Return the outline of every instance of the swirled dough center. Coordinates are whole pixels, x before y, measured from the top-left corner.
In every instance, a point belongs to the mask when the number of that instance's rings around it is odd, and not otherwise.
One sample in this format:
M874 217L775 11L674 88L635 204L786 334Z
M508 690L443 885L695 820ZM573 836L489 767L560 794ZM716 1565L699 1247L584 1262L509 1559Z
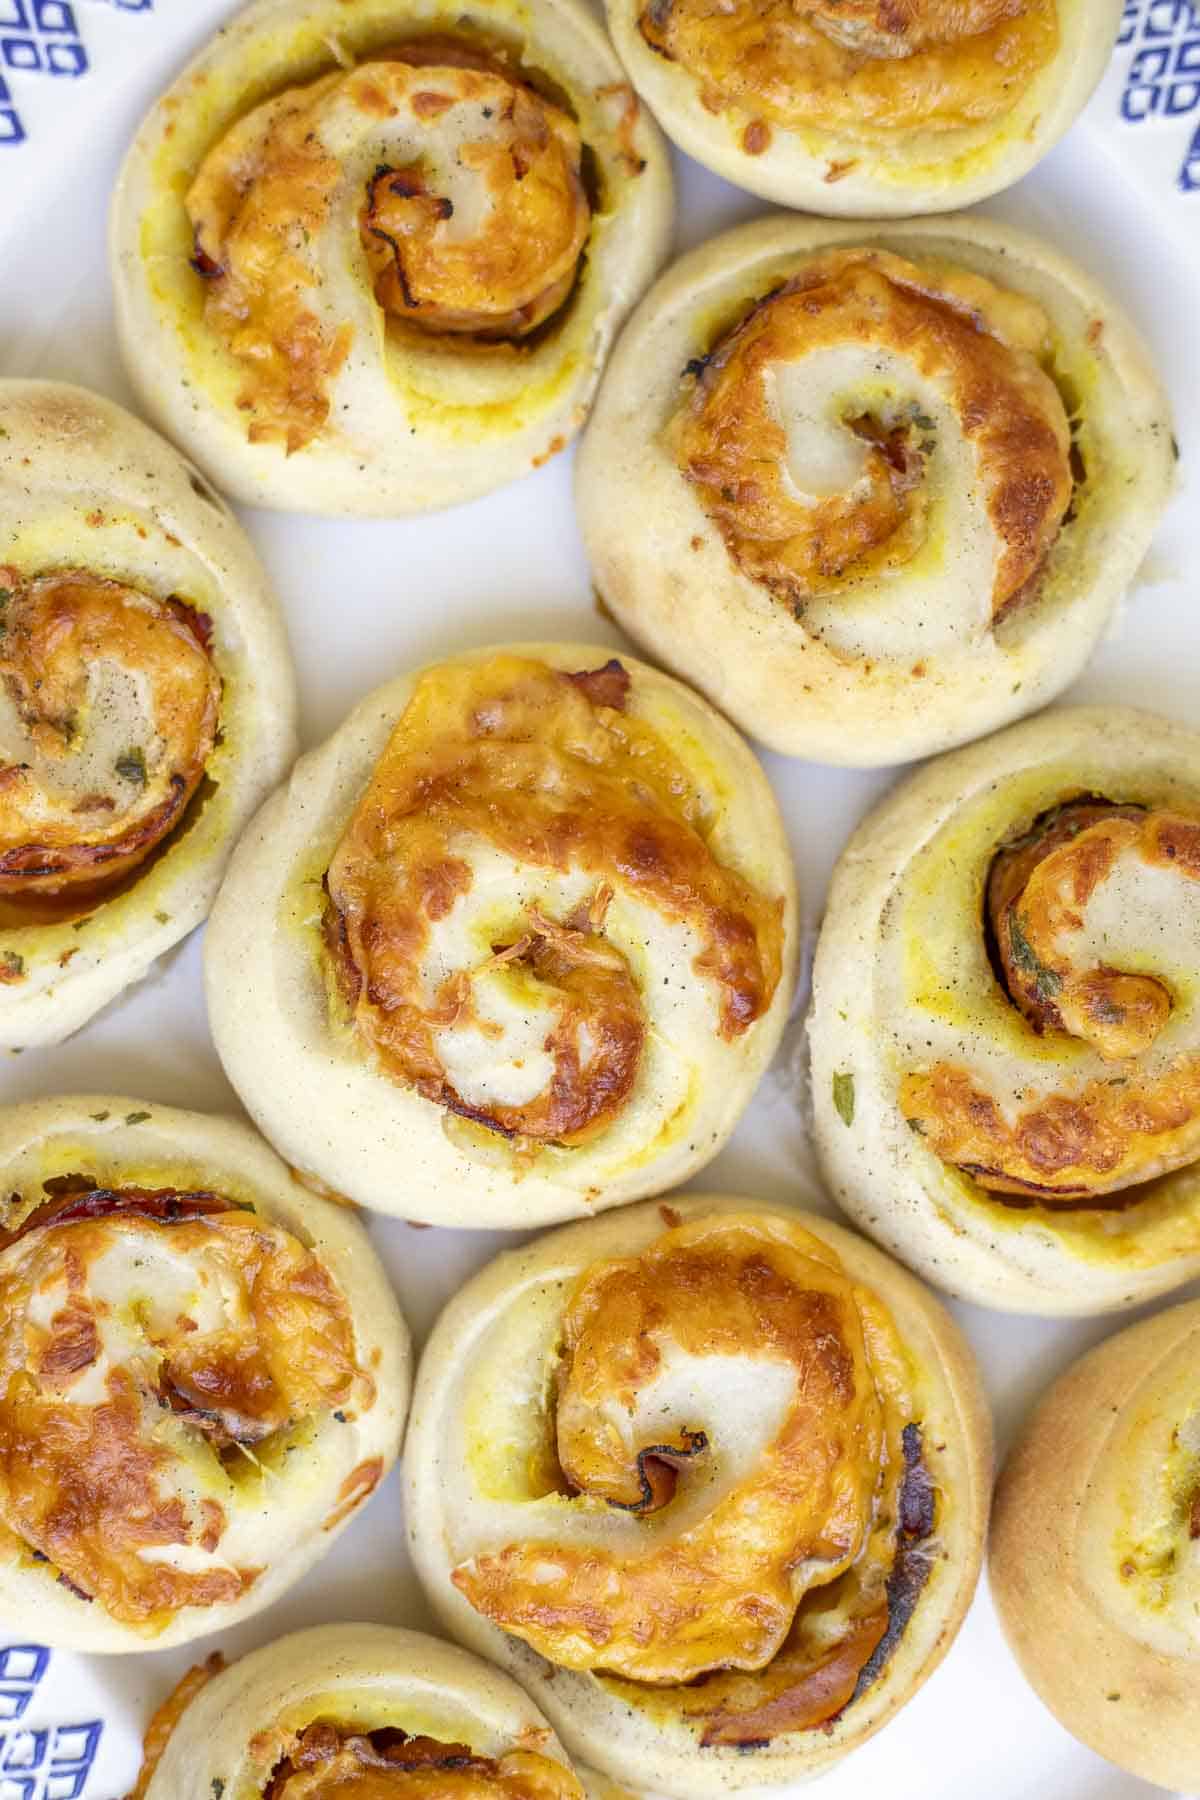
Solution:
M347 1304L322 1263L287 1231L213 1193L103 1188L83 1176L52 1181L49 1195L0 1246L0 1518L25 1554L48 1563L71 1589L127 1624L155 1624L185 1606L209 1606L239 1599L262 1572L237 1560L238 1464L255 1465L277 1437L348 1402L361 1384Z
M476 1609L558 1665L670 1688L684 1714L702 1723L706 1742L748 1742L823 1722L849 1701L886 1634L900 1539L929 1535L933 1512L916 1526L908 1477L919 1451L907 1364L886 1309L847 1276L834 1252L798 1227L738 1214L673 1226L638 1256L593 1265L578 1278L563 1310L561 1352L550 1390L559 1491L527 1507L527 1528L518 1539L480 1550L453 1570L454 1583Z
M789 129L817 128L871 145L894 146L902 137L959 131L1003 121L1059 49L1057 0L816 0L650 0L640 14L640 30L649 45L701 81L703 105L715 112L731 106Z
M204 775L219 724L220 682L209 653L209 620L177 600L160 600L118 582L72 570L25 581L14 569L0 569L0 896L70 896L111 884L137 868L177 825Z
M981 601L977 630L987 629L1032 592L1071 500L1070 433L1062 399L1038 360L1048 346L1048 323L1036 304L963 270L917 266L886 251L848 249L825 252L756 304L701 363L668 433L675 458L740 570L802 618L813 601L887 583L921 552L939 519ZM954 514L940 497L947 489L954 495Z
M282 442L290 453L303 449L327 424L332 383L347 358L356 331L341 272L357 260L378 304L377 329L386 321L437 334L519 341L560 307L572 289L592 216L582 177L582 143L574 121L507 66L450 39L431 39L269 99L232 126L207 156L186 198L197 246L194 265L207 285L205 320L245 370L238 405L247 413L250 441Z
M1127 1188L1192 1161L1200 1151L1200 1036L1196 1022L1196 971L1200 964L1200 822L1176 812L1082 799L1056 808L995 858L987 884L987 915L1005 988L1037 1038L1087 1047L1088 1074L1039 1093L1036 1078L1015 1093L1000 1091L977 1070L950 1056L904 1078L900 1104L932 1150L994 1191L1063 1202L1119 1198Z
M444 667L423 675L329 864L325 934L331 961L356 1029L389 1073L452 1112L527 1146L583 1144L620 1117L636 1089L647 1032L645 996L631 962L638 926L647 918L669 931L687 974L712 992L714 1034L733 1041L768 1010L781 974L781 908L719 862L707 840L706 800L684 764L626 704L630 679L620 663L572 676L515 655L501 655L483 664Z
M358 1732L328 1724L308 1727L268 1785L263 1800L354 1800L583 1800L583 1791L571 1771L534 1751L515 1749L495 1759L475 1754L467 1744L449 1744L429 1737L414 1737L397 1730Z

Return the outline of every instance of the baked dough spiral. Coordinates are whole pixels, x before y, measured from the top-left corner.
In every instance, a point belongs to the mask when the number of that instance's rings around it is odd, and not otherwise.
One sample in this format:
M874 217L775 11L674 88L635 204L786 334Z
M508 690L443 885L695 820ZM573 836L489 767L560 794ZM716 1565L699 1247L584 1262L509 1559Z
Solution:
M785 205L823 214L896 216L941 211L972 203L1011 185L1042 159L1072 124L1097 84L1111 55L1121 17L1121 0L744 0L718 6L711 0L607 0L609 29L634 83L672 138L689 154L745 189Z
M693 694L645 665L589 646L537 644L474 652L397 679L366 699L325 746L303 760L242 841L207 939L207 982L213 1035L229 1076L263 1129L289 1160L372 1207L429 1223L505 1226L541 1224L660 1191L711 1159L731 1131L779 1040L794 973L796 898L782 824L761 768L735 733Z
M990 1558L991 1587L1003 1628L1027 1678L1067 1730L1120 1767L1172 1791L1195 1792L1200 1783L1200 1751L1195 1728L1195 1673L1200 1641L1200 1427L1195 1374L1200 1344L1200 1304L1192 1301L1125 1329L1082 1357L1043 1396L1007 1462L997 1489Z
M132 982L206 915L235 835L294 755L294 683L282 621L250 544L220 500L163 441L110 402L76 388L48 382L0 381L0 1048L58 1043Z
M835 874L816 958L810 1030L817 1144L835 1195L857 1222L933 1281L990 1306L1047 1313L1090 1313L1132 1305L1200 1273L1200 1021L1195 980L1200 956L1200 738L1160 718L1128 708L1099 707L1057 710L931 765L889 797L857 830Z
M909 1698L949 1645L975 1586L990 1483L989 1423L968 1349L947 1316L919 1285L860 1239L824 1219L727 1197L684 1195L564 1229L497 1259L453 1300L434 1329L419 1372L405 1470L413 1558L432 1604L452 1635L511 1670L544 1708L572 1754L613 1780L688 1800L812 1776L869 1736Z
M0 1111L0 1613L12 1625L55 1647L111 1653L165 1647L223 1628L269 1605L319 1559L384 1476L398 1452L409 1391L409 1336L363 1228L342 1208L311 1193L244 1124L108 1095L44 1100Z
M542 1714L512 1680L459 1649L411 1630L363 1623L316 1627L276 1640L225 1669L219 1656L189 1674L150 1721L142 1778L129 1800L208 1800L220 1793L246 1800L397 1800L584 1800L585 1793Z
M115 199L112 236L119 333L131 375L148 410L228 491L247 503L322 513L394 516L438 508L487 492L547 461L578 431L617 328L666 255L673 196L667 151L601 32L578 0L538 0L510 17L477 0L465 6L388 0L255 0L203 50L146 119L128 156Z
M676 263L637 310L608 369L578 464L578 501L585 540L604 602L633 637L763 742L785 753L845 764L895 763L952 746L1041 706L1079 674L1142 560L1173 480L1174 449L1167 403L1133 330L1090 278L1044 243L992 221L967 216L893 226L770 218L722 235Z

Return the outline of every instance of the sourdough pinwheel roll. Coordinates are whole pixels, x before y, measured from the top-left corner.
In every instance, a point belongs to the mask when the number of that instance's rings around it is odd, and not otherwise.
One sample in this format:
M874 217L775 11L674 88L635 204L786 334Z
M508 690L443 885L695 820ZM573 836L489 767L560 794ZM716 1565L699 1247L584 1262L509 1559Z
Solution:
M52 1646L98 1652L139 1651L183 1642L239 1621L273 1602L316 1562L380 1481L397 1456L409 1393L409 1336L365 1231L344 1209L306 1189L247 1126L106 1094L45 1100L0 1111L0 1603L6 1627Z
M1143 557L1174 477L1169 408L1137 337L1102 289L1048 245L990 220L966 216L894 225L769 218L724 234L680 260L645 299L611 361L579 461L578 494L583 533L604 601L633 637L772 749L836 763L873 765L914 758L971 738L1041 706L1082 669Z
M742 187L785 205L823 214L912 215L964 206L1008 187L1043 158L1080 113L1109 61L1121 16L1121 0L729 0L606 0L610 29L635 85L673 139L689 154Z
M834 1194L859 1224L932 1281L989 1306L1050 1314L1093 1313L1135 1304L1200 1272L1200 737L1151 714L1111 706L1054 711L931 765L894 792L856 831L834 876L816 957L810 1034L817 1144Z
M1026 1676L1065 1728L1106 1758L1150 1782L1188 1794L1200 1791L1200 1742L1196 1728L1196 1671L1200 1646L1200 1303L1191 1301L1127 1328L1082 1357L1047 1391L1009 1458L997 1489L990 1557L990 1582L1002 1626Z
M411 1630L368 1624L344 1624L305 1629L268 1644L226 1668L219 1656L191 1671L150 1721L142 1777L130 1800L317 1800L479 1800L584 1800L585 1793L542 1713L512 1680L462 1650Z
M409 0L257 0L220 31L149 114L131 148L116 195L112 234L118 324L129 371L149 412L230 492L247 503L336 514L411 514L491 491L549 459L578 431L616 329L667 253L673 198L667 150L602 33L579 0L533 0L518 13L501 14L485 0L431 5Z
M294 683L283 625L253 549L226 508L164 441L104 398L54 382L0 380L0 1048L58 1043L140 976L206 915L234 837L294 755Z
M513 1227L546 1223L664 1190L711 1159L732 1130L780 1038L794 976L796 900L788 850L775 802L760 766L739 737L696 695L643 664L588 645L538 644L475 651L396 679L364 700L325 746L305 757L242 840L207 936L207 982L212 1031L228 1075L269 1138L291 1162L367 1206L438 1224Z
M419 1371L405 1465L407 1516L418 1574L453 1636L512 1671L545 1710L573 1757L619 1782L688 1800L811 1776L842 1757L898 1711L948 1649L978 1578L991 1475L989 1420L969 1350L948 1315L919 1284L865 1241L824 1219L737 1198L686 1194L566 1228L498 1258L452 1301L433 1331Z

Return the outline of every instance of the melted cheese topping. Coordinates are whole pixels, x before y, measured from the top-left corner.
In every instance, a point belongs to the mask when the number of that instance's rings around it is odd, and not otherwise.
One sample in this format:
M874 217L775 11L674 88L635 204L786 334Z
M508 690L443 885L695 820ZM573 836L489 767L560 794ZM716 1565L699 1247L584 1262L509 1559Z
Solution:
M966 271L916 265L885 251L851 249L826 252L756 305L708 357L668 431L678 465L719 530L736 565L793 610L868 582L877 588L914 559L931 538L943 488L961 489L954 539L979 546L977 578L988 627L1031 592L1066 514L1072 492L1069 426L1059 393L1037 359L1048 349L1049 324L1037 305Z
M907 1365L888 1312L873 1294L851 1282L834 1252L800 1227L751 1215L723 1215L672 1227L639 1256L593 1265L580 1276L564 1307L559 1365L548 1374L547 1492L516 1510L520 1535L484 1546L454 1569L452 1580L476 1610L559 1666L604 1673L636 1705L650 1682L701 1727L705 1743L747 1743L824 1723L849 1702L885 1637L901 1540L932 1531L932 1495L926 1487L918 1525L908 1476L920 1453Z
M712 1032L733 1042L767 1011L781 975L781 907L717 861L707 841L709 805L688 771L654 730L625 709L630 678L620 664L573 676L507 653L482 664L443 666L422 676L328 867L326 942L355 1029L389 1073L460 1117L517 1141L527 1153L547 1144L583 1145L614 1125L636 1090L648 1038L643 980L634 952L666 927L686 952L685 970L711 994Z
M66 1178L0 1249L0 1518L25 1549L76 1592L124 1623L156 1628L184 1606L209 1606L238 1599L262 1573L240 1554L252 1540L262 1556L275 1508L254 1479L249 1534L244 1532L242 1470L252 1475L307 1424L350 1402L370 1382L358 1371L347 1304L322 1264L287 1231L212 1194L101 1190L83 1178Z
M0 569L0 896L91 896L136 869L178 824L214 750L219 718L220 682L208 651L209 620L176 600L161 601L126 585L73 570L24 581L13 569Z
M509 70L450 40L432 40L275 96L238 121L206 157L186 198L196 244L195 268L208 284L205 320L246 372L238 404L247 413L249 440L282 442L292 454L326 428L330 385L349 351L351 326L337 314L337 271L350 259L363 259L384 319L427 332L519 340L561 307L574 283L592 217L581 178L582 146L574 121Z
M535 1752L515 1749L495 1759L476 1755L467 1744L448 1744L429 1737L411 1737L396 1731L356 1733L326 1723L308 1728L266 1788L264 1800L326 1800L335 1793L339 1800L585 1800L580 1783L567 1768Z
M902 1110L936 1154L962 1168L987 1189L1063 1202L1117 1197L1137 1183L1192 1162L1200 1152L1200 1035L1192 990L1200 957L1200 821L1173 812L1082 802L1059 808L1019 842L1002 850L992 866L987 893L988 916L1008 994L1049 1050L1070 1039L1090 1051L1087 1074L1046 1089L1009 1094L950 1056L907 1074L900 1089Z
M713 112L732 106L789 129L816 128L870 144L891 145L904 136L961 131L1003 119L1019 101L1032 79L1050 63L1060 46L1056 0L734 0L650 0L640 15L640 31L653 49L677 63L702 83L702 102Z

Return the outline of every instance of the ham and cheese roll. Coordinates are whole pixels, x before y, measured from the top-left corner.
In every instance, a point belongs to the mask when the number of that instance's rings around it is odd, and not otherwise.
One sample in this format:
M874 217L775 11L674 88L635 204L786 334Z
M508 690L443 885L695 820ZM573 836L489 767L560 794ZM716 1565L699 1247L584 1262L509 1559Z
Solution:
M990 1584L1002 1625L1025 1675L1065 1728L1111 1762L1166 1789L1193 1794L1200 1786L1200 1743L1196 1734L1195 1673L1200 1647L1200 1415L1195 1378L1200 1346L1200 1303L1192 1301L1125 1329L1082 1357L1044 1395L1009 1458L997 1488L990 1558Z
M294 681L282 622L253 549L222 502L164 442L111 402L76 388L48 382L0 381L0 1048L58 1043L142 974L206 915L235 835L294 755Z
M583 531L603 600L632 636L772 749L835 763L872 765L914 758L965 741L1042 705L1079 674L1141 562L1173 480L1174 449L1167 403L1134 331L1092 279L1047 245L992 221L967 216L893 226L769 218L725 234L681 259L644 301L611 361L579 461L578 494Z
M728 1136L776 1047L790 1000L795 956L795 889L782 825L763 771L737 735L695 695L645 665L587 645L537 644L473 652L394 680L364 701L325 746L305 758L243 839L207 939L208 998L216 1047L244 1102L288 1160L371 1207L430 1223L511 1227L545 1223L663 1190L710 1160Z
M1090 1313L1134 1304L1200 1273L1200 737L1147 713L1100 706L1053 712L932 765L896 791L858 828L835 875L816 959L811 1034L817 1142L834 1192L856 1221L932 1280L983 1304L1043 1313Z
M691 155L745 189L785 205L825 214L896 216L941 211L968 204L1008 187L1041 160L1081 112L1110 58L1121 17L1121 0L729 0L606 0L610 30L634 83L673 139Z
M266 1645L227 1668L219 1654L189 1672L152 1718L146 1736L143 1772L130 1800L210 1800L217 1794L240 1800L411 1800L585 1800L585 1792L541 1712L512 1680L464 1651L414 1631L368 1624L345 1624L303 1630Z
M380 1481L397 1456L409 1391L409 1336L363 1228L342 1208L310 1192L243 1124L100 1094L47 1100L0 1111L0 1613L10 1626L52 1646L107 1653L165 1647L220 1629L266 1607L317 1561Z
M686 1800L787 1783L820 1772L874 1732L909 1698L947 1649L976 1585L991 1476L988 1416L969 1351L948 1316L915 1281L864 1241L824 1219L735 1198L687 1194L567 1228L501 1257L464 1288L434 1328L419 1374L406 1462L407 1514L417 1568L435 1609L454 1636L512 1671L545 1709L571 1754L612 1780Z
M441 507L491 490L548 460L577 432L617 327L666 254L672 203L668 154L603 35L579 0L541 0L503 19L482 0L463 5L397 0L255 0L204 49L142 124L118 186L112 226L118 322L129 371L150 413L238 499L254 504L333 514L401 515Z

